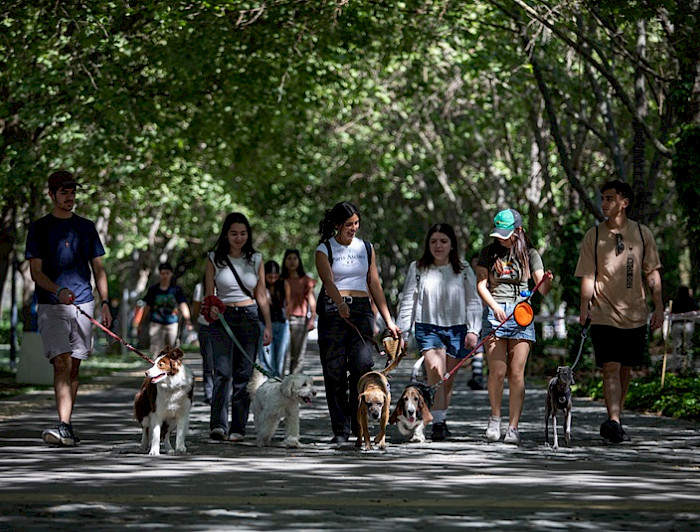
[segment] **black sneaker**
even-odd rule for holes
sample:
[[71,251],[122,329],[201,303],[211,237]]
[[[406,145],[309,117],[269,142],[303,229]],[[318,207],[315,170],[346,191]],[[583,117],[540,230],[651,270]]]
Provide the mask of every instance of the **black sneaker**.
[[600,435],[606,440],[612,443],[621,443],[624,439],[624,432],[620,424],[616,421],[608,419],[601,425],[600,430]]
[[444,422],[433,423],[433,427],[431,439],[434,441],[444,441],[447,437],[446,430],[446,426]]
[[630,442],[631,440],[630,436],[628,435],[620,423],[620,427],[622,432],[622,436],[623,442]]
[[447,425],[446,420],[444,423],[443,421],[444,431],[445,437],[449,438],[452,437],[452,434]]
[[50,445],[69,446],[76,446],[76,439],[73,433],[71,425],[66,423],[61,422],[54,428],[45,429],[42,433],[42,438],[44,442]]
[[330,441],[331,444],[342,444],[347,443],[349,438],[348,435],[342,434],[338,434],[340,435],[334,435],[334,436]]
[[472,390],[477,391],[481,391],[485,389],[482,376],[478,375],[477,376],[473,376],[467,383],[468,387]]

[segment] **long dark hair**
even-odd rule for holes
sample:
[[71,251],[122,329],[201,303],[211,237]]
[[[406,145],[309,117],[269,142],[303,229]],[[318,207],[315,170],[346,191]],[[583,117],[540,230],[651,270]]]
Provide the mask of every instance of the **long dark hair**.
[[320,242],[323,242],[335,236],[338,226],[342,225],[346,220],[356,214],[361,218],[360,213],[356,206],[349,202],[345,201],[337,203],[333,208],[325,210],[325,215],[319,225]]
[[228,233],[231,226],[235,223],[243,224],[246,228],[248,234],[248,238],[242,249],[245,259],[250,262],[255,251],[252,243],[253,237],[251,228],[247,218],[244,214],[237,212],[228,214],[224,222],[221,232],[214,247],[214,262],[217,266],[222,267],[226,264],[226,257],[229,255],[230,247],[228,240]]
[[439,223],[430,227],[426,236],[423,255],[417,260],[417,266],[422,269],[434,264],[434,257],[430,251],[430,241],[433,234],[437,232],[445,234],[450,239],[451,245],[451,249],[449,253],[449,261],[455,273],[459,273],[463,270],[463,266],[459,258],[459,253],[457,239],[455,232],[451,225],[444,223]]
[[[508,249],[508,260],[511,261],[515,259],[522,265],[522,280],[530,279],[531,274],[529,260],[529,249],[533,246],[523,227],[517,227],[509,238],[514,238],[514,245]],[[500,239],[494,237],[493,251],[488,258],[488,265],[490,270],[500,255],[502,255],[502,250],[506,248],[500,244]]]
[[299,250],[295,249],[286,249],[282,263],[281,272],[281,279],[288,279],[290,276],[290,272],[286,265],[286,258],[290,255],[297,255],[299,263],[297,270],[298,277],[302,277],[306,275],[305,272]]

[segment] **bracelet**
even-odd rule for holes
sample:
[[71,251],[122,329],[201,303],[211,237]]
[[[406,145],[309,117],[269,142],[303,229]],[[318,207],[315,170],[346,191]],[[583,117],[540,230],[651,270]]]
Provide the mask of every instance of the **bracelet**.
[[101,305],[109,305],[109,304],[106,300],[102,300]]
[[55,295],[58,298],[61,291],[67,288],[64,287],[60,287],[56,290]]

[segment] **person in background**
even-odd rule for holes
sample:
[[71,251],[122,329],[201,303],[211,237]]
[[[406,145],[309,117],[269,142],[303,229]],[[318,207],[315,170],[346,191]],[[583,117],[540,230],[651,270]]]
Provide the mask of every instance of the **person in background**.
[[[449,372],[455,369],[461,361],[477,344],[481,327],[481,302],[476,290],[476,279],[471,267],[459,259],[459,248],[455,232],[450,224],[439,223],[430,227],[426,236],[423,254],[419,259],[410,264],[403,289],[398,326],[403,331],[409,331],[415,323],[415,338],[424,361],[429,386],[435,386]],[[447,426],[447,414],[458,369],[454,374],[437,389],[432,410],[433,422],[432,441],[442,441],[452,435]]]
[[494,241],[482,250],[477,267],[477,289],[486,306],[482,323],[482,337],[492,335],[485,343],[489,371],[488,376],[488,391],[491,408],[491,413],[486,431],[487,441],[495,442],[501,438],[501,406],[505,377],[509,380],[509,425],[503,439],[504,443],[520,445],[521,441],[518,427],[525,396],[525,367],[532,344],[535,340],[534,322],[524,326],[518,324],[513,317],[515,306],[527,296],[530,278],[537,284],[542,281],[538,291],[544,296],[551,290],[552,273],[545,273],[540,255],[532,245],[523,227],[520,213],[513,209],[504,209],[494,217],[494,228],[490,234]]
[[[695,318],[681,319],[672,321],[672,333],[674,353],[677,356],[689,356],[688,363],[692,363],[692,349],[691,349],[694,330]],[[676,298],[673,300],[672,309],[672,315],[681,314],[698,310],[698,304],[692,296],[692,290],[687,286],[678,286]],[[693,365],[688,364],[690,368]]]
[[[477,391],[481,391],[485,389],[485,385],[483,375],[483,370],[484,348],[482,344],[478,349],[471,359],[472,376],[467,383],[470,389]],[[477,253],[472,256],[470,261],[470,265],[475,273],[478,264],[479,254]],[[481,300],[479,297],[479,302],[481,305]]]
[[308,333],[314,329],[316,320],[316,300],[314,294],[315,281],[306,275],[299,251],[295,249],[286,249],[284,256],[281,274],[287,288],[286,311],[291,335],[289,373],[298,373],[303,371],[304,359],[306,349]]
[[200,354],[202,358],[202,370],[204,401],[207,404],[211,404],[213,389],[213,348],[209,323],[201,313],[202,303],[204,296],[204,289],[205,279],[203,277],[202,281],[196,285],[193,297],[193,312],[197,319],[197,331]]
[[54,389],[59,422],[57,426],[45,429],[42,433],[42,440],[49,445],[76,446],[80,440],[75,434],[71,419],[79,386],[79,370],[81,362],[91,355],[93,348],[93,324],[81,311],[92,317],[95,309],[91,277],[93,275],[100,300],[97,309],[103,325],[109,328],[112,320],[108,300],[108,280],[101,258],[105,252],[94,223],[73,213],[78,183],[73,174],[63,169],[50,174],[48,181],[49,196],[53,204],[52,212],[31,223],[28,231],[25,256],[29,263],[31,276],[35,283],[38,300],[38,327],[43,343],[44,353],[54,368]]
[[286,318],[286,304],[288,287],[280,277],[280,268],[278,262],[270,260],[264,264],[266,290],[272,322],[272,342],[262,348],[260,365],[273,377],[284,378],[284,370],[287,351],[289,347],[290,335],[289,324]]
[[150,346],[150,351],[157,356],[165,346],[175,347],[177,344],[180,313],[188,330],[192,329],[190,317],[190,310],[182,288],[172,283],[174,273],[172,265],[166,261],[158,266],[160,281],[150,286],[144,298],[145,304],[143,311],[143,317],[139,324],[138,332],[140,333],[145,322],[145,318],[150,316],[149,332]]

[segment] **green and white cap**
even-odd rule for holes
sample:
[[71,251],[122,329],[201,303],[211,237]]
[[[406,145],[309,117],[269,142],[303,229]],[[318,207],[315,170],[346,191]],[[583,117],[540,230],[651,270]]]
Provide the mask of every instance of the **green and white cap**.
[[506,209],[497,213],[497,214],[494,218],[494,228],[489,236],[501,239],[508,239],[514,233],[515,229],[522,226],[522,218],[519,212],[513,209]]

